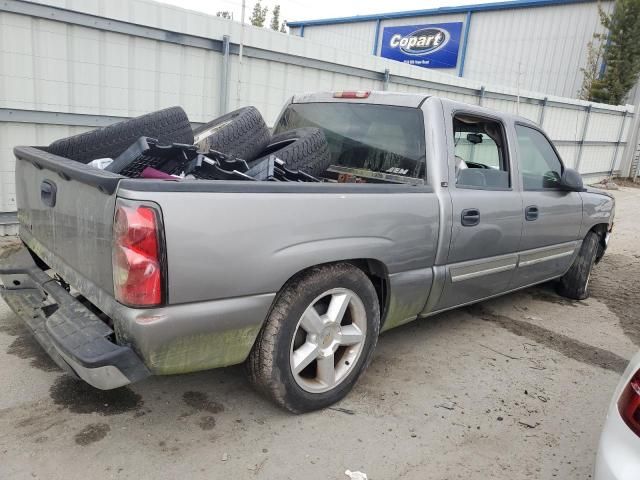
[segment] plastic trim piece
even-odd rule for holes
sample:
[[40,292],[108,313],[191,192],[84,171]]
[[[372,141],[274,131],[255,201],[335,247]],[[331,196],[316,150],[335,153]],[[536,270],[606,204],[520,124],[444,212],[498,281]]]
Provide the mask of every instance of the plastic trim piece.
[[95,187],[104,193],[110,195],[114,193],[120,180],[125,177],[106,171],[97,169],[86,165],[80,162],[72,160],[52,154],[38,148],[32,147],[19,146],[14,148],[14,153],[17,160],[30,162],[38,169],[46,169],[55,172],[64,180],[75,180],[88,185]]
[[324,182],[320,183],[278,182],[215,181],[187,180],[177,182],[167,181],[141,180],[123,179],[119,187],[119,195],[126,198],[126,191],[143,192],[201,192],[224,193],[270,193],[345,194],[396,193],[433,193],[433,189],[427,185],[410,185],[396,184],[392,185],[384,184],[350,183],[332,183]]

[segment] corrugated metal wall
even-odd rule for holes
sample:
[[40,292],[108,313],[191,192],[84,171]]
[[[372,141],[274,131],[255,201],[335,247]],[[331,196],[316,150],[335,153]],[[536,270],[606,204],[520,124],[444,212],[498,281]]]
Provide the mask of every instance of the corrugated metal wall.
[[[537,121],[544,117],[544,125],[571,166],[582,149],[581,172],[601,174],[609,170],[614,153],[619,157],[627,134],[618,137],[624,107],[598,106],[590,113],[586,141],[580,146],[588,108],[587,102],[560,98],[522,91],[519,104],[514,89],[494,87],[366,54],[345,51],[341,46],[332,47],[314,41],[237,23],[144,0],[49,1],[68,9],[61,9],[20,0],[2,0],[0,8],[0,211],[15,211],[12,147],[17,144],[43,145],[55,139],[171,105],[183,105],[193,122],[207,121],[223,113],[221,105],[227,104],[227,111],[250,103],[259,108],[269,124],[273,122],[286,99],[292,94],[308,91],[354,89],[384,89],[435,95],[515,112]],[[227,96],[222,98],[224,59],[222,52],[222,35],[230,37],[231,54],[228,60]],[[242,37],[245,45],[242,63],[238,55],[238,43]],[[385,83],[385,70],[390,72]]]
[[306,27],[304,33],[304,37],[314,42],[325,44],[335,48],[354,51],[359,53],[368,54],[373,53],[374,40],[376,25],[376,21],[371,22],[361,22],[343,25],[327,25],[320,28],[316,27]]
[[[582,83],[583,76],[581,70],[587,63],[587,43],[592,40],[594,32],[602,32],[598,11],[598,2],[589,2],[528,8],[472,12],[464,68],[464,78],[531,91],[538,91],[565,97],[576,97]],[[335,45],[361,53],[371,53],[375,41],[376,21],[313,26],[305,26],[304,36],[329,45]],[[466,14],[456,14],[420,16],[397,19],[382,19],[376,52],[380,51],[383,29],[390,26],[413,25],[453,22],[464,22],[466,27]],[[604,0],[601,4],[607,12],[612,8],[614,2]],[[457,74],[459,69],[438,69],[444,73]],[[458,68],[462,60],[462,48],[458,58]],[[291,33],[299,35],[301,29],[295,28]]]
[[[575,97],[581,87],[583,76],[581,70],[587,63],[587,45],[594,33],[603,31],[598,14],[598,3],[592,2],[550,6],[542,8],[529,8],[473,13],[469,34],[464,76],[471,79],[483,79],[487,82],[535,91],[541,91],[560,96]],[[611,2],[603,6],[609,9]]]

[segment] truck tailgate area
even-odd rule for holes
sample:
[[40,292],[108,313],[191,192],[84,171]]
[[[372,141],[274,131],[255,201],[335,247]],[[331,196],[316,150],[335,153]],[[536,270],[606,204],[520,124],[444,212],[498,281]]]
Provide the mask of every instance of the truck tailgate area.
[[[112,264],[112,228],[116,196],[103,187],[77,180],[60,168],[49,168],[46,162],[33,161],[16,152],[16,184],[18,215],[23,240],[38,256],[43,247],[53,253],[58,259],[83,278],[87,279],[106,292],[113,293]],[[86,170],[90,173],[104,173],[73,161],[79,171]],[[72,279],[66,280],[81,291],[78,285],[74,285]]]

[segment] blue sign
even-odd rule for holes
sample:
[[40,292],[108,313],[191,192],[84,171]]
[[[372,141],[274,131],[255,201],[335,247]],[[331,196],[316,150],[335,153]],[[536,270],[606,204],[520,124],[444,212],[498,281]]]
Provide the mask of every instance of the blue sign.
[[413,65],[429,68],[456,68],[462,28],[462,21],[461,22],[447,23],[393,27],[384,27],[383,34],[381,56]]

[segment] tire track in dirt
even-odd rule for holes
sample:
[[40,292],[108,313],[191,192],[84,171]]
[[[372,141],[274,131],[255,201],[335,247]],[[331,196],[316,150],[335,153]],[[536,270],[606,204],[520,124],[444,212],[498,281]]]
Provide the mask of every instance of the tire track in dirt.
[[630,256],[608,252],[594,269],[591,280],[590,290],[592,297],[602,302],[617,316],[624,332],[635,345],[640,346],[640,255]]
[[612,352],[585,343],[567,336],[525,321],[501,315],[491,312],[481,305],[475,305],[466,308],[471,315],[493,323],[507,330],[516,335],[524,337],[549,348],[565,356],[580,362],[615,372],[619,374],[623,372],[628,364],[628,360]]

